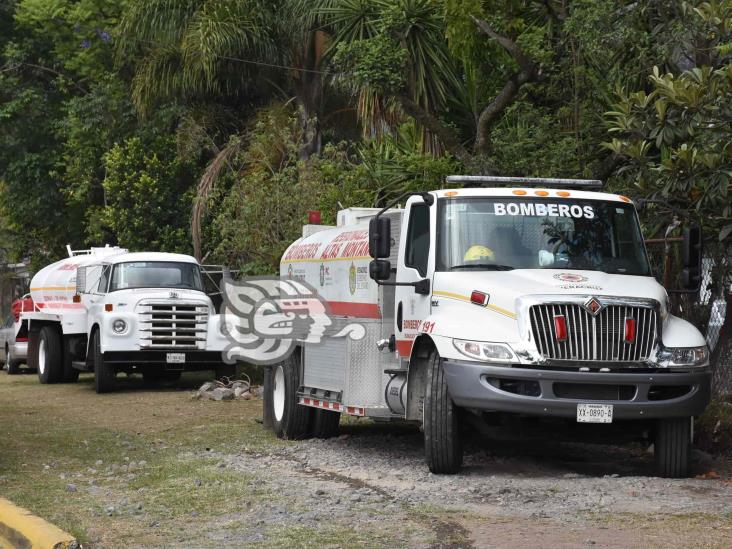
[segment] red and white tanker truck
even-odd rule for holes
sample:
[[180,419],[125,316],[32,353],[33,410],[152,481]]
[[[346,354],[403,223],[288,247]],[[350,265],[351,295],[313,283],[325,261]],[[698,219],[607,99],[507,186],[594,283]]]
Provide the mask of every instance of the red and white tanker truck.
[[[412,194],[403,209],[340,211],[338,227],[307,227],[309,233],[289,246],[281,261],[281,275],[310,283],[327,303],[334,322],[363,324],[364,339],[330,338],[318,345],[302,345],[286,361],[272,366],[265,380],[265,422],[284,438],[335,435],[340,414],[412,421],[422,425],[427,465],[435,473],[455,473],[462,465],[460,425],[468,413],[480,416],[499,413],[565,418],[601,433],[610,423],[639,424],[653,437],[658,473],[664,476],[688,475],[693,416],[702,413],[710,398],[710,373],[706,340],[694,326],[670,313],[667,292],[652,276],[635,208],[627,197],[587,190],[601,183],[592,181],[454,176],[448,182],[488,185],[492,188],[462,188]],[[685,243],[686,285],[698,287],[701,253],[698,233],[690,231]]]
[[21,321],[28,336],[28,365],[37,369],[40,383],[74,382],[81,371],[94,371],[96,392],[113,391],[117,372],[140,372],[149,381],[175,380],[186,370],[216,370],[217,376],[233,374],[233,366],[222,362],[222,351],[228,343],[220,328],[219,316],[210,297],[204,291],[202,267],[189,255],[153,252],[131,253],[123,248],[106,246],[82,251],[69,250],[69,257],[42,268],[31,280],[31,294],[35,308],[21,313]]

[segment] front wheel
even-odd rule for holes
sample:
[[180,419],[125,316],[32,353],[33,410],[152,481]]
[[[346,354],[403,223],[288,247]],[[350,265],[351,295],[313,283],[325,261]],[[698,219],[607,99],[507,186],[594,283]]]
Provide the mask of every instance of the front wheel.
[[425,455],[428,467],[433,474],[453,474],[458,472],[462,466],[463,450],[459,434],[458,415],[458,409],[454,404],[448,392],[441,360],[437,352],[433,351],[427,360],[426,384],[423,413],[423,420]]
[[94,369],[95,389],[98,394],[111,392],[115,389],[116,381],[116,372],[113,366],[105,362],[103,354],[101,351],[100,337],[99,330],[95,330],[92,337],[91,344],[91,349],[93,360]]
[[297,403],[297,395],[300,377],[299,366],[299,353],[294,353],[285,360],[272,366],[269,375],[264,393],[265,422],[269,423],[270,417],[272,428],[279,438],[288,439],[303,439],[309,435],[309,427],[312,415],[312,409]]
[[684,418],[672,418],[659,420],[656,429],[654,444],[654,453],[657,476],[668,478],[684,478],[690,475],[690,467],[692,424],[693,418],[686,417]]

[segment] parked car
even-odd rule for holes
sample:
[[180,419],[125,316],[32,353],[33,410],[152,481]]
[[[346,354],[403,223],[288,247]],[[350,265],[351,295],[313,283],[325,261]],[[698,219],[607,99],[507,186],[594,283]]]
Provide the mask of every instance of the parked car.
[[[28,340],[25,329],[21,330],[20,312],[33,309],[32,302],[28,295],[15,301],[12,307],[13,313],[5,319],[0,330],[0,368],[7,368],[8,374],[12,375],[20,373],[20,366],[26,363],[27,355]],[[19,336],[20,331],[25,332]]]

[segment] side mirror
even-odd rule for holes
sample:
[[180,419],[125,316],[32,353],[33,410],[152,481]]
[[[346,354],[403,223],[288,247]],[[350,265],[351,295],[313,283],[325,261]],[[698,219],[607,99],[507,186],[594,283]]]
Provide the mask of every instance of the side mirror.
[[85,293],[86,287],[86,279],[87,269],[85,266],[77,267],[76,278],[76,294],[81,294]]
[[369,225],[369,255],[375,259],[387,258],[390,256],[391,236],[391,220],[387,217],[380,216],[371,219]]
[[683,269],[681,275],[681,283],[685,290],[698,290],[701,284],[703,248],[701,228],[695,225],[689,227],[685,227],[683,231],[682,260]]
[[391,266],[389,261],[384,259],[376,259],[371,261],[369,265],[369,274],[372,279],[376,281],[387,280],[391,277]]

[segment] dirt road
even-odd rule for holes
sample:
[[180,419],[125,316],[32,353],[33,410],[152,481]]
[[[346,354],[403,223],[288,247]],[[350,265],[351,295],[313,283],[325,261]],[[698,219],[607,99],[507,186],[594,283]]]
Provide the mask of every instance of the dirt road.
[[144,389],[140,380],[130,380],[123,391],[109,395],[95,395],[87,378],[74,385],[40,386],[34,376],[0,376],[0,493],[78,535],[91,547],[213,547],[258,544],[305,547],[316,546],[510,547],[530,545],[537,547],[728,547],[732,545],[732,480],[730,463],[697,454],[696,474],[706,474],[704,479],[667,480],[650,477],[651,457],[642,447],[632,444],[616,446],[561,442],[550,428],[528,440],[512,426],[496,428],[490,440],[468,442],[465,472],[456,476],[430,476],[423,462],[420,433],[415,428],[351,420],[342,427],[343,435],[337,439],[281,442],[260,427],[261,403],[250,401],[212,402],[191,400],[189,391],[201,381],[190,377],[183,388]]

